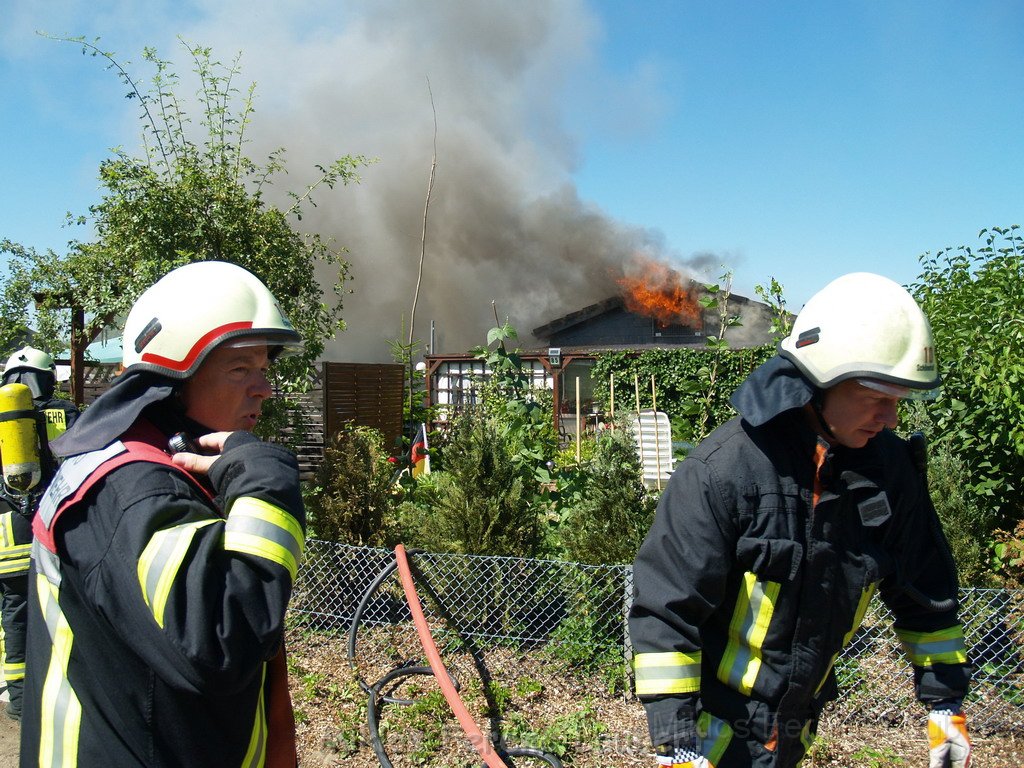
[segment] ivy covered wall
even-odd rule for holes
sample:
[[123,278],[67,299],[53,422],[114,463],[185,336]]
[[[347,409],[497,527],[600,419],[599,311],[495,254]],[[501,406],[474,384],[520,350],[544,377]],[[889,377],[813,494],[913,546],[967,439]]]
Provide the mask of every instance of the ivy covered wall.
[[695,443],[734,414],[728,400],[732,393],[752,371],[775,354],[775,344],[741,349],[684,348],[598,353],[592,372],[595,396],[609,410],[614,385],[614,409],[617,415],[637,410],[637,391],[641,409],[651,408],[653,400],[658,410],[666,412],[673,425],[673,440]]

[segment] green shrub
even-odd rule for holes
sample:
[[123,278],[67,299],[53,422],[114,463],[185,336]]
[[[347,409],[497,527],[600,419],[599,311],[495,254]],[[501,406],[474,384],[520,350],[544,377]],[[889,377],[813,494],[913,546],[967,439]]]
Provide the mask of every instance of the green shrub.
[[429,506],[403,507],[403,531],[410,542],[433,552],[514,555],[528,557],[536,553],[540,538],[539,516],[526,486],[533,481],[512,462],[513,439],[490,417],[479,408],[462,412],[455,421],[443,455],[445,471],[432,476],[431,485],[433,501]]
[[641,467],[634,440],[628,429],[604,430],[597,439],[592,460],[559,472],[558,506],[561,514],[559,537],[566,559],[591,564],[631,563],[653,520],[657,499],[647,491],[642,481]]
[[393,482],[394,467],[385,448],[382,434],[377,430],[367,427],[349,425],[339,431],[324,452],[324,459],[316,474],[315,486],[307,492],[306,503],[311,534],[317,538],[361,546],[387,546],[393,542],[396,532],[394,508],[401,492]]

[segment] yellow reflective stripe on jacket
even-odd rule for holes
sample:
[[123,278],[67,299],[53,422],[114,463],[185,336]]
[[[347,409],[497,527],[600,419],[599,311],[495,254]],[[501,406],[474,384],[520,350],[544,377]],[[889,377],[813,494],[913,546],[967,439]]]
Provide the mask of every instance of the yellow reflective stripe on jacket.
[[222,522],[218,519],[209,519],[186,523],[156,532],[144,549],[139,559],[137,571],[143,597],[158,625],[163,629],[164,623],[164,614],[168,597],[179,569],[190,547],[196,531],[208,525]]
[[718,679],[743,694],[750,694],[761,667],[763,642],[768,630],[781,587],[778,582],[762,582],[750,571],[744,574],[739,596],[729,626],[729,640],[718,670]]
[[298,522],[286,511],[268,502],[250,497],[242,497],[235,500],[230,510],[225,528],[225,549],[264,558],[280,565],[286,569],[294,581],[301,560],[304,543],[304,534]]
[[804,727],[801,732],[800,739],[806,754],[810,749],[817,738],[816,731],[812,728],[813,722],[809,721]]
[[0,514],[0,576],[9,576],[28,572],[31,549],[31,543],[16,544],[13,526],[13,515],[19,513],[8,511]]
[[674,694],[698,692],[700,688],[701,651],[690,654],[675,652],[639,653],[634,660],[634,667],[636,678],[636,695],[657,694]]
[[705,757],[711,765],[716,765],[721,759],[733,738],[734,732],[729,723],[712,715],[704,710],[698,717],[697,724],[697,733],[699,741],[701,755]]
[[964,634],[960,624],[934,632],[916,632],[898,629],[896,630],[905,654],[913,665],[924,667],[939,663],[948,664],[961,664],[967,662]]
[[77,748],[81,723],[82,707],[67,678],[66,673],[73,643],[73,633],[57,601],[58,588],[41,573],[36,576],[37,595],[51,641],[51,653],[42,692],[41,711],[41,729],[38,765],[42,768],[74,768],[77,764]]
[[3,664],[3,677],[5,681],[15,681],[24,679],[26,666],[24,661],[15,663],[6,662],[6,648],[4,653],[5,657]]
[[27,574],[30,563],[31,544],[23,544],[8,548],[0,556],[0,577],[15,575],[21,573]]
[[265,692],[267,664],[263,663],[262,668],[260,690],[254,724],[248,748],[241,768],[263,768],[265,761],[268,729],[265,710]]
[[19,544],[15,543],[13,524],[13,515],[18,513],[8,511],[0,515],[0,576],[9,576],[28,572],[31,550],[31,543]]
[[[861,625],[868,608],[871,600],[875,593],[877,584],[872,582],[863,592],[855,612],[851,628],[844,636],[840,651],[848,645]],[[820,691],[828,679],[828,675],[838,658],[839,651],[832,658],[825,674],[817,687],[815,693],[821,692]]]
[[8,511],[0,514],[0,551],[4,551],[12,547],[16,546],[13,527],[13,511]]
[[46,421],[46,432],[48,441],[52,441],[67,431],[67,415],[63,408],[56,408],[52,409],[44,409],[43,413]]

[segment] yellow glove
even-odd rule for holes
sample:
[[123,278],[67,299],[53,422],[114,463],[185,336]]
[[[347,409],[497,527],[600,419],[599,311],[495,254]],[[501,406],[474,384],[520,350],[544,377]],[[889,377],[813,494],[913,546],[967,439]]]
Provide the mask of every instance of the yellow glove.
[[940,709],[929,712],[928,727],[930,768],[971,768],[971,746],[966,725],[966,719],[963,713]]
[[713,764],[693,750],[677,747],[662,746],[656,749],[656,756],[658,768],[715,768]]

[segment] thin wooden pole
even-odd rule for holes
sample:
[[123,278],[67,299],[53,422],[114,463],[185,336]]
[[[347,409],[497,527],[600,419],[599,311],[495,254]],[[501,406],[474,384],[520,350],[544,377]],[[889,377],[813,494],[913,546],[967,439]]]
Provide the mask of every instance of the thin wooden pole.
[[660,440],[657,409],[656,404],[656,397],[655,378],[653,373],[651,376],[652,408],[654,412],[655,438],[655,448],[657,479],[657,488],[659,492],[662,490],[661,475],[660,450]]
[[641,465],[642,480],[646,465],[644,447],[641,410],[640,411],[639,379],[636,374],[634,378],[635,398],[637,418],[637,440],[638,440]]
[[614,431],[615,427],[615,423],[614,418],[615,414],[614,401],[615,388],[614,383],[614,372],[611,372],[609,382],[610,391],[609,406],[609,417],[611,430]]
[[576,459],[577,465],[581,460],[581,434],[582,430],[581,417],[580,390],[580,376],[575,378],[576,417]]

